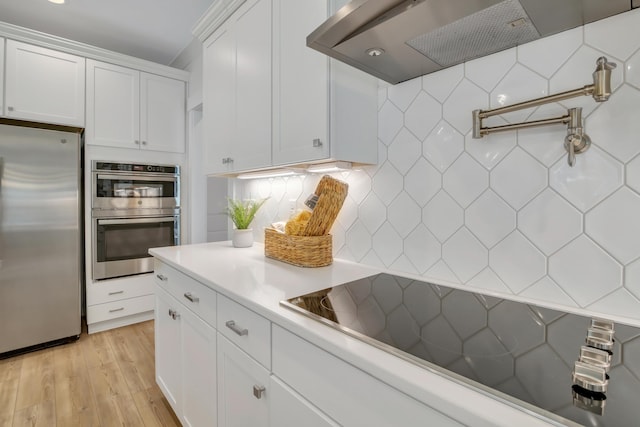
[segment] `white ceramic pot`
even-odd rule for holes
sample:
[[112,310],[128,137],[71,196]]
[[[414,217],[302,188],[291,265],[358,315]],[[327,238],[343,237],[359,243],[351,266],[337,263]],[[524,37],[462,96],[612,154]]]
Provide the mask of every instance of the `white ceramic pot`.
[[251,228],[247,229],[234,229],[233,231],[232,242],[234,247],[241,248],[251,247],[253,244],[253,232]]

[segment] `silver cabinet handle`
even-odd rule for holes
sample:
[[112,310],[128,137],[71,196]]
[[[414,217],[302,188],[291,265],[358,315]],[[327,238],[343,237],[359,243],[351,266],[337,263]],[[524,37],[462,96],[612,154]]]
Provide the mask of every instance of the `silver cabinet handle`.
[[164,281],[168,281],[168,278],[165,276],[161,274],[156,274],[156,276],[159,280]]
[[147,141],[144,141],[143,139],[142,144],[143,145],[147,145]]
[[312,145],[314,147],[322,147],[323,143],[322,142],[319,138],[315,138],[314,140],[313,138]]
[[237,334],[237,335],[242,336],[248,335],[248,329],[244,329],[237,326],[235,322],[236,321],[230,320],[225,323],[226,327],[227,327]]
[[7,110],[10,112],[14,111],[14,107],[13,106],[9,106],[8,105]]
[[263,394],[265,391],[266,390],[264,386],[258,385],[254,385],[253,388],[253,394],[257,399],[261,399]]
[[199,301],[199,297],[193,295],[189,292],[188,292],[184,294],[184,297],[188,300],[193,303],[198,303]]
[[118,291],[110,292],[107,294],[110,296],[115,295],[122,294],[125,292],[122,290]]
[[139,140],[135,140],[134,142],[137,146],[138,144],[139,146],[140,142]]
[[170,317],[175,320],[180,318],[180,315],[176,310],[170,309],[168,311]]
[[124,310],[124,307],[119,307],[121,308],[113,309],[109,310],[109,313],[112,313],[122,311]]

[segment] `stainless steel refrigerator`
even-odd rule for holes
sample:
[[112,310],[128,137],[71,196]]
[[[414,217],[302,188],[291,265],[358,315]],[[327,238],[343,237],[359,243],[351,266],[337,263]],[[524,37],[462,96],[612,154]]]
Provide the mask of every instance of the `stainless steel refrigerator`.
[[81,246],[81,134],[71,129],[56,130],[19,126],[2,121],[0,125],[0,358],[34,346],[53,344],[78,337],[81,332]]

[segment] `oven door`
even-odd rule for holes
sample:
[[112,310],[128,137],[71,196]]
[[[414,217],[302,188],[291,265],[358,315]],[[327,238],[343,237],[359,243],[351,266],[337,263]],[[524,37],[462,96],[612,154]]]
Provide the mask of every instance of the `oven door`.
[[172,216],[133,218],[93,218],[93,263],[92,276],[94,280],[98,280],[151,272],[153,271],[153,258],[148,254],[148,250],[153,247],[175,246],[179,244],[179,216]]
[[94,172],[92,182],[92,208],[100,210],[137,209],[160,209],[173,208],[179,206],[179,182],[176,176],[158,176],[151,174],[140,174],[98,173]]

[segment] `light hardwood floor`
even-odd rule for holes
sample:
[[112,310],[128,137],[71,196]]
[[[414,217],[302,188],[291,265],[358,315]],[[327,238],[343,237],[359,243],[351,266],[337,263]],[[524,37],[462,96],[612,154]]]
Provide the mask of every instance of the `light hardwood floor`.
[[181,426],[155,382],[154,353],[154,324],[152,320],[134,325],[90,335],[83,333],[77,342],[14,357],[0,361],[0,427],[16,427],[29,426],[36,427],[135,426]]

